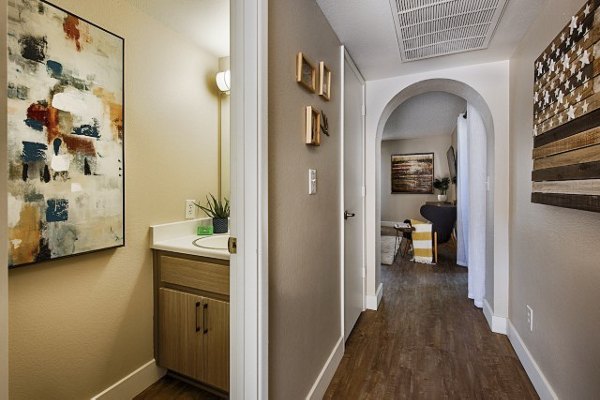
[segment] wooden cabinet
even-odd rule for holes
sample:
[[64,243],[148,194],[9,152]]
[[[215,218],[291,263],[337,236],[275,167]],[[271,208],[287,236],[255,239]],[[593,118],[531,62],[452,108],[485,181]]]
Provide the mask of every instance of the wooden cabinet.
[[225,392],[229,392],[229,267],[227,261],[215,260],[160,251],[155,251],[154,256],[155,280],[155,356],[159,365],[172,371]]

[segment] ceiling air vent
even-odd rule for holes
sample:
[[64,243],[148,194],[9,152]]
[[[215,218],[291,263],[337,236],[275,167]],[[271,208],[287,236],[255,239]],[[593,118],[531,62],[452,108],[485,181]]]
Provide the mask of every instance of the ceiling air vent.
[[402,61],[410,61],[487,48],[495,30],[504,8],[508,0],[390,0],[395,22],[396,30]]

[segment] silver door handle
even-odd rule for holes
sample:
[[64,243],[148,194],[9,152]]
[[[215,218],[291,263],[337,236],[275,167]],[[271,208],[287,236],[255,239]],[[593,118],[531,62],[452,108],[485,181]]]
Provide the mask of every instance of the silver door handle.
[[355,217],[356,215],[355,213],[351,213],[347,211],[344,211],[344,219],[347,220],[349,218]]

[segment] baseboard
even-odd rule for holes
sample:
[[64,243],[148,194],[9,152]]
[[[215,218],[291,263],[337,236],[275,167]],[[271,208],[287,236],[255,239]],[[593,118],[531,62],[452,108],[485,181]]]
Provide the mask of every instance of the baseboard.
[[366,308],[372,310],[377,310],[382,298],[383,292],[383,287],[382,283],[380,283],[377,290],[375,295],[367,295],[366,298]]
[[140,393],[153,384],[166,374],[166,370],[157,366],[155,360],[152,360],[131,373],[99,394],[91,398],[91,400],[115,400],[130,399]]
[[484,299],[483,304],[483,311],[489,326],[492,332],[507,335],[507,319],[503,317],[495,316],[492,308],[487,300],[488,299]]
[[344,339],[342,335],[339,339],[321,371],[306,398],[308,400],[321,400],[323,397],[342,359],[344,352]]
[[526,346],[522,339],[515,328],[509,320],[508,323],[508,337],[517,355],[537,392],[541,400],[558,400],[558,397]]

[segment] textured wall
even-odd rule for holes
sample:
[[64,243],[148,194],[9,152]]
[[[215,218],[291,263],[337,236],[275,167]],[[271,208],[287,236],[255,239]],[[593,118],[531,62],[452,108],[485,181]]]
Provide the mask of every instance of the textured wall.
[[[584,1],[549,0],[511,60],[510,102],[511,106],[511,167],[510,282],[510,320],[560,399],[596,399],[600,390],[600,343],[597,338],[600,327],[600,315],[598,311],[600,300],[600,229],[600,214],[530,203],[532,159],[532,112],[533,62],[582,5]],[[534,309],[534,331],[529,331],[526,314],[527,303]]]
[[10,381],[11,399],[84,399],[100,392],[153,358],[152,258],[149,248],[149,225],[183,219],[185,198],[201,198],[210,191],[217,193],[217,101],[213,82],[218,66],[217,59],[203,53],[180,36],[120,0],[94,0],[90,1],[60,0],[59,5],[125,38],[125,133],[126,247],[12,270],[9,277],[10,325]]
[[[447,135],[413,139],[407,139],[382,142],[381,169],[381,221],[401,221],[412,218],[423,219],[420,213],[420,207],[428,201],[437,201],[438,190],[434,190],[435,194],[391,194],[391,155],[396,154],[425,153],[434,153],[434,177],[439,178],[449,176],[449,171],[446,153],[452,144],[452,137]],[[454,185],[451,185],[448,191],[448,201],[454,201]]]
[[[341,334],[340,297],[340,150],[340,44],[314,0],[278,0],[269,3],[269,278],[269,388],[271,399],[303,399],[308,393]],[[309,93],[295,82],[295,60],[297,51],[303,51],[314,62],[325,61],[332,72],[332,95],[330,103],[323,101],[318,95]],[[304,145],[304,107],[309,105],[323,109],[328,116],[331,137],[323,136],[320,148]],[[308,168],[315,168],[318,172],[318,194],[308,196]]]
[[[2,268],[0,272],[0,400],[8,400],[8,274],[6,269]],[[7,170],[7,152],[4,150],[0,152],[0,194],[0,228],[0,238],[4,238],[0,241],[0,260],[8,260],[6,239],[7,235],[7,209],[6,182],[8,173]],[[3,0],[0,3],[0,48],[6,49],[7,1]],[[0,68],[0,108],[5,111],[7,106],[6,79],[6,72],[7,66],[6,62],[1,62]],[[7,149],[6,126],[7,128],[6,112],[0,112],[0,149]]]

